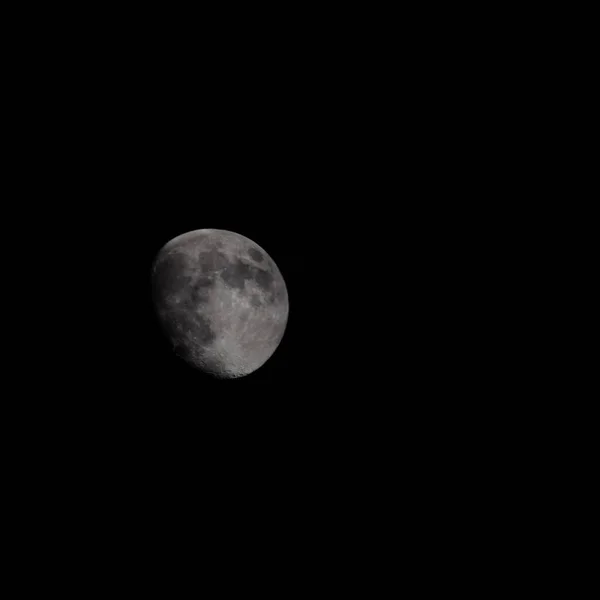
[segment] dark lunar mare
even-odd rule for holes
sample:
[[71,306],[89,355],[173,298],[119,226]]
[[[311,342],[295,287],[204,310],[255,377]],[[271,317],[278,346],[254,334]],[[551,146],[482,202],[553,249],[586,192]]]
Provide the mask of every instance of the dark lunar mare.
[[211,344],[216,338],[216,333],[212,330],[210,322],[207,318],[202,315],[195,313],[192,319],[192,334],[195,341],[202,346]]
[[213,277],[201,275],[194,280],[190,288],[189,295],[192,308],[204,303],[208,302],[211,288],[213,287],[215,281]]
[[261,262],[263,259],[263,254],[259,251],[257,249],[251,248],[248,251],[248,255],[254,260],[257,262]]
[[257,267],[242,260],[238,260],[230,263],[221,273],[222,280],[229,286],[240,290],[244,289],[245,280],[254,280],[260,288],[266,292],[270,290],[274,281],[274,277],[272,273],[262,268]]
[[219,271],[226,268],[230,263],[226,255],[222,253],[216,248],[212,248],[212,249],[199,252],[197,260],[200,269],[202,273],[214,273],[215,271]]
[[216,335],[212,328],[209,320],[202,315],[184,310],[173,309],[162,312],[163,325],[165,333],[175,346],[186,345],[190,338],[200,347],[209,345],[216,339]]
[[254,278],[260,288],[261,287],[265,291],[269,291],[273,282],[274,277],[270,272],[260,269],[256,269],[256,272]]
[[256,294],[252,294],[250,300],[251,305],[257,308],[261,306],[262,304],[260,299]]
[[155,265],[153,279],[153,292],[155,300],[158,304],[163,304],[169,295],[175,295],[179,294],[189,286],[191,277],[185,272],[187,264],[185,258],[178,254],[171,254],[159,260]]
[[275,286],[267,295],[268,302],[271,304],[278,303],[283,301],[285,296],[283,289],[279,286]]
[[209,320],[197,312],[197,307],[209,300],[210,290],[215,281],[214,277],[209,275],[197,275],[189,269],[189,263],[185,256],[175,252],[159,259],[155,265],[153,279],[153,294],[156,307],[160,314],[163,331],[172,342],[175,350],[183,358],[189,360],[193,359],[188,347],[190,339],[200,348],[209,345],[216,339],[216,335],[212,328]]
[[253,279],[254,272],[259,269],[241,261],[236,261],[223,270],[221,274],[221,277],[225,283],[231,287],[234,287],[240,290],[244,288],[245,280]]

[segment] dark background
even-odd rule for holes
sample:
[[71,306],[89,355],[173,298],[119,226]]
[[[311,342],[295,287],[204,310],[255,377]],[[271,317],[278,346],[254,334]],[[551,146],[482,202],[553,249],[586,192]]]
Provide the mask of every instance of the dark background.
[[[463,37],[447,26],[444,13],[351,27],[355,13],[317,16],[308,26],[301,16],[272,27],[272,15],[251,28],[244,14],[166,19],[149,8],[147,12],[89,17],[60,14],[28,14],[22,35],[10,48],[10,62],[16,79],[9,92],[16,108],[6,116],[18,132],[10,156],[20,168],[14,202],[31,212],[16,230],[38,225],[34,285],[39,290],[57,290],[43,301],[52,306],[49,338],[61,368],[49,368],[48,380],[67,398],[99,395],[135,415],[138,404],[161,407],[166,396],[186,403],[209,390],[237,397],[303,396],[335,415],[337,402],[364,407],[359,398],[432,392],[439,386],[477,386],[460,352],[475,353],[491,322],[486,315],[468,348],[462,332],[488,298],[500,292],[478,282],[492,268],[476,263],[499,218],[509,214],[505,173],[518,171],[511,142],[511,109],[522,100],[503,86],[497,51],[480,52],[488,29],[481,28]],[[281,347],[265,367],[244,380],[214,384],[174,361],[158,340],[150,312],[147,275],[157,249],[174,236],[199,226],[236,230],[262,245],[277,261],[290,288],[290,322]]]
[[[351,451],[357,438],[374,445],[391,442],[399,414],[410,432],[447,416],[447,405],[437,395],[439,388],[452,387],[468,365],[455,363],[460,344],[454,330],[461,322],[453,313],[461,293],[461,262],[452,256],[464,242],[451,224],[462,217],[460,204],[449,202],[448,189],[465,194],[464,182],[457,186],[454,156],[462,149],[446,128],[457,122],[440,119],[438,89],[427,85],[428,73],[413,53],[398,62],[384,35],[366,44],[318,44],[298,38],[267,44],[211,44],[204,38],[127,36],[87,44],[83,29],[73,37],[53,40],[53,53],[34,52],[23,93],[22,149],[40,166],[24,180],[31,192],[52,197],[37,208],[36,219],[51,222],[52,251],[48,257],[56,303],[54,357],[60,367],[48,369],[48,388],[59,395],[59,404],[41,408],[83,436],[108,430],[115,433],[115,444],[130,444],[158,452],[187,443],[249,449],[268,439],[271,461],[286,460],[280,445],[316,459],[319,445],[337,445]],[[160,337],[150,302],[149,274],[154,257],[164,243],[183,232],[204,227],[228,229],[247,236],[266,249],[281,269],[290,293],[290,321],[279,349],[259,371],[240,380],[217,382],[180,363]]]
[[[407,175],[418,147],[400,140],[396,128],[400,107],[391,111],[393,81],[381,64],[364,64],[359,58],[344,67],[316,49],[281,51],[258,44],[250,56],[239,47],[208,55],[201,52],[191,55],[178,45],[166,47],[156,40],[144,50],[126,45],[78,53],[68,43],[61,58],[35,57],[40,73],[29,99],[33,106],[28,131],[36,130],[35,152],[42,159],[43,171],[35,176],[55,197],[46,207],[53,221],[63,218],[70,235],[61,239],[72,267],[57,269],[56,277],[74,278],[77,300],[68,321],[77,323],[72,340],[80,349],[68,358],[78,364],[76,383],[85,394],[109,387],[119,390],[119,401],[128,411],[140,404],[163,406],[165,397],[194,406],[209,406],[224,395],[241,401],[253,397],[282,406],[299,402],[354,402],[356,394],[380,381],[395,340],[385,332],[399,323],[400,305],[406,301],[405,281],[427,244],[411,247],[407,237],[421,227],[413,185]],[[158,336],[149,304],[149,269],[161,245],[182,232],[204,227],[228,229],[245,235],[264,247],[277,262],[288,284],[291,308],[288,329],[278,351],[261,370],[238,381],[216,383],[176,361]],[[91,325],[96,343],[76,342]],[[405,197],[398,201],[399,185]]]
[[[19,440],[10,451],[28,465],[18,473],[36,489],[23,500],[31,503],[31,520],[56,538],[57,514],[73,524],[75,544],[98,538],[113,554],[143,547],[161,557],[180,533],[194,532],[177,547],[194,559],[199,544],[213,556],[231,551],[230,538],[246,558],[266,539],[274,553],[292,543],[311,556],[321,548],[328,568],[328,547],[382,548],[394,540],[360,543],[400,523],[415,529],[423,548],[430,542],[422,529],[453,526],[455,503],[471,508],[487,491],[478,481],[494,461],[480,452],[507,407],[490,401],[501,388],[502,371],[513,367],[512,354],[501,355],[498,373],[488,373],[497,312],[485,312],[486,302],[503,290],[480,282],[491,264],[475,260],[492,232],[494,216],[471,199],[491,201],[502,185],[495,175],[485,176],[490,162],[482,140],[491,138],[488,121],[502,128],[502,116],[489,119],[485,98],[496,93],[478,74],[490,69],[488,59],[463,76],[464,58],[453,57],[405,22],[401,32],[343,26],[336,18],[318,32],[278,27],[268,39],[251,28],[239,39],[226,18],[216,35],[209,23],[191,32],[119,17],[108,30],[81,23],[66,36],[41,24],[47,38],[14,51],[26,62],[12,91],[20,111],[10,115],[19,132],[12,154],[25,167],[16,197],[42,232],[20,234],[17,255],[33,252],[25,274],[32,277],[33,333],[26,337],[16,419],[6,421]],[[237,381],[214,381],[177,360],[159,333],[150,297],[150,268],[160,247],[182,232],[205,227],[232,230],[253,239],[273,257],[287,282],[290,304],[289,324],[279,349],[260,370]],[[477,45],[465,45],[464,56],[477,56]],[[478,493],[463,495],[477,481]],[[422,29],[431,33],[429,17]]]

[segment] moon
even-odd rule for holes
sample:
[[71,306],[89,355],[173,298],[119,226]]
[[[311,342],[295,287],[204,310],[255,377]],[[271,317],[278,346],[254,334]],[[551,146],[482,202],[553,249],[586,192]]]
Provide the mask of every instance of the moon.
[[288,320],[289,306],[287,288],[279,268],[263,248],[245,236],[230,231],[215,229],[200,229],[182,234],[167,242],[158,253],[152,266],[153,301],[158,318],[176,354],[192,366],[215,377],[227,379],[245,376],[257,370],[271,357],[282,340]]

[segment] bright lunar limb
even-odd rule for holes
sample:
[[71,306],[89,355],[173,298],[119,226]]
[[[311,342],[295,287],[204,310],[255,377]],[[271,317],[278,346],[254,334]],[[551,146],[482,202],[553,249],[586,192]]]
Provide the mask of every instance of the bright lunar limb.
[[194,367],[221,378],[232,378],[248,375],[263,365],[272,355],[281,341],[286,327],[289,309],[287,289],[283,278],[277,266],[265,250],[249,239],[239,234],[219,229],[200,229],[183,234],[167,242],[157,255],[152,270],[154,303],[160,321],[177,354]]

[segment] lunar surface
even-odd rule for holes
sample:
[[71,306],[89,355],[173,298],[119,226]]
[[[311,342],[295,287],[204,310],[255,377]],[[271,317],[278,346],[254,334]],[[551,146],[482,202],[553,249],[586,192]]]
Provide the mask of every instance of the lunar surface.
[[287,289],[279,269],[265,250],[246,237],[229,231],[214,229],[202,229],[183,234],[171,240],[159,251],[152,268],[152,282],[155,307],[160,321],[176,353],[192,366],[220,378],[234,378],[248,375],[260,367],[271,357],[283,337],[287,322],[289,309]]

